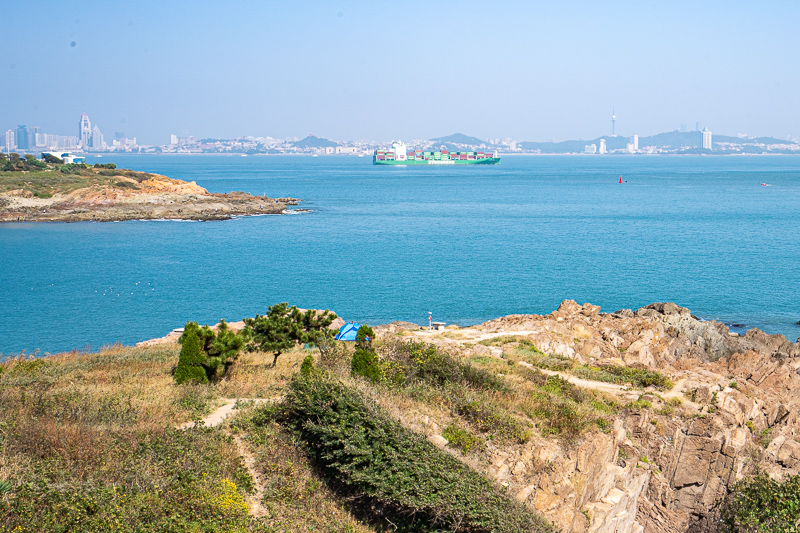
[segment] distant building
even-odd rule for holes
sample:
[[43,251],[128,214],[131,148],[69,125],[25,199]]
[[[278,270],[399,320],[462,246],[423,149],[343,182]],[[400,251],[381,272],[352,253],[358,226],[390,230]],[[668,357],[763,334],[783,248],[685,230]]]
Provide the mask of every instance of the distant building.
[[584,151],[585,154],[596,154],[597,152],[597,147],[594,143],[590,145],[586,145]]
[[601,154],[606,154],[607,152],[606,142],[605,139],[600,139],[600,144],[598,153]]
[[79,138],[82,145],[84,149],[88,149],[91,145],[91,140],[92,130],[90,121],[88,116],[86,113],[82,113],[79,125]]
[[705,127],[702,132],[702,145],[703,149],[712,150],[712,132]]
[[335,148],[335,153],[338,154],[356,154],[357,152],[357,148],[355,147],[342,146],[338,146],[336,147]]
[[511,151],[515,151],[518,149],[518,145],[516,141],[511,141],[510,145],[510,149]]
[[15,132],[11,128],[5,132],[5,144],[6,152],[9,153],[16,148]]
[[639,139],[638,134],[634,134],[631,138],[631,144],[633,145],[633,149],[634,151],[638,151],[639,147]]
[[178,143],[178,136],[173,134],[171,134],[170,137],[170,144],[173,145],[177,145]]
[[18,125],[16,132],[16,148],[22,150],[29,149],[28,140],[28,133],[26,125]]
[[626,148],[627,152],[631,153],[635,153],[634,144],[632,143],[627,143]]
[[101,131],[97,125],[95,125],[92,131],[91,140],[91,147],[93,151],[100,151],[104,149],[103,135],[102,135]]
[[67,152],[44,152],[41,156],[50,155],[56,157],[62,160],[65,164],[80,163],[84,163],[85,161],[84,157],[80,156],[76,156]]
[[36,136],[41,134],[41,128],[37,127],[33,127],[28,130],[28,146],[31,150],[36,147]]

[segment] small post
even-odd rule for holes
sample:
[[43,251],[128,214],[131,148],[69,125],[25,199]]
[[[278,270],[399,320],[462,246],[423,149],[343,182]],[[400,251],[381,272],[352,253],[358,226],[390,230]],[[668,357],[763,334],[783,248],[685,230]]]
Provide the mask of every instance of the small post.
[[432,313],[430,312],[428,312],[429,316],[429,330],[432,330]]

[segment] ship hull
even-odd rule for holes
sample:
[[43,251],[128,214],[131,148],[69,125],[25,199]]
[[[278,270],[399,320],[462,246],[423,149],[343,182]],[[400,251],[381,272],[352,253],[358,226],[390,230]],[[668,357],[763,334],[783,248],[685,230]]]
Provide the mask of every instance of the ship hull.
[[499,164],[500,160],[500,157],[486,157],[488,158],[465,160],[408,160],[404,161],[384,160],[378,160],[373,157],[373,164],[377,165],[400,166],[423,166],[430,165],[441,166],[464,165],[484,165]]

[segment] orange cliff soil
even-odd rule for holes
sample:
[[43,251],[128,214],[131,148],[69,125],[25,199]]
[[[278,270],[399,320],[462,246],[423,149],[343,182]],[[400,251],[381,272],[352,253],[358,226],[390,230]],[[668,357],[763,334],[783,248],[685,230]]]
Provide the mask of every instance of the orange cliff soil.
[[149,174],[147,179],[140,181],[122,175],[114,177],[115,183],[86,187],[63,193],[57,193],[49,198],[38,198],[28,190],[18,189],[0,193],[0,221],[116,221],[142,219],[167,219],[220,220],[238,216],[273,214],[282,214],[288,205],[296,205],[300,200],[292,198],[273,199],[263,196],[254,196],[244,192],[220,193],[211,193],[194,182],[187,182],[159,175]]

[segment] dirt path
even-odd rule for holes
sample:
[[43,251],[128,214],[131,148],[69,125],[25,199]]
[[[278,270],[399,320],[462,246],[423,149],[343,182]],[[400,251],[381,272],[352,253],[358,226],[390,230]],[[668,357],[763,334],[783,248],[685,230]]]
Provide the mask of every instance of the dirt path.
[[[569,374],[539,368],[538,370],[547,375],[556,375],[568,381],[573,384],[584,388],[588,388],[624,397],[635,400],[640,396],[641,391],[631,390],[626,386],[603,382],[583,379]],[[537,368],[529,363],[522,361],[518,364],[531,368]]]
[[[225,404],[220,407],[203,419],[204,425],[207,427],[215,427],[224,421],[234,410],[237,401],[243,401],[241,402],[251,401],[257,404],[276,401],[280,399],[280,397],[273,398],[241,399],[224,399]],[[186,429],[194,427],[194,422],[187,422],[177,426],[177,429]]]
[[[256,459],[250,451],[248,443],[239,435],[234,435],[234,442],[246,468],[253,479],[255,487],[255,492],[247,498],[250,515],[254,517],[262,517],[268,514],[261,502],[265,491],[264,482],[256,467]],[[204,425],[208,427],[215,427],[222,423],[235,409],[236,401],[251,401],[257,404],[279,401],[281,397],[274,398],[236,399],[225,399],[225,403],[209,415],[203,419]],[[178,429],[186,429],[194,427],[194,422],[188,422],[177,426]]]
[[267,511],[261,503],[264,495],[265,489],[264,481],[259,474],[255,462],[255,458],[249,449],[249,444],[239,435],[235,435],[234,439],[238,449],[239,453],[242,457],[246,468],[254,480],[255,488],[255,492],[247,498],[250,511],[250,515],[254,517],[262,517],[268,515]]

